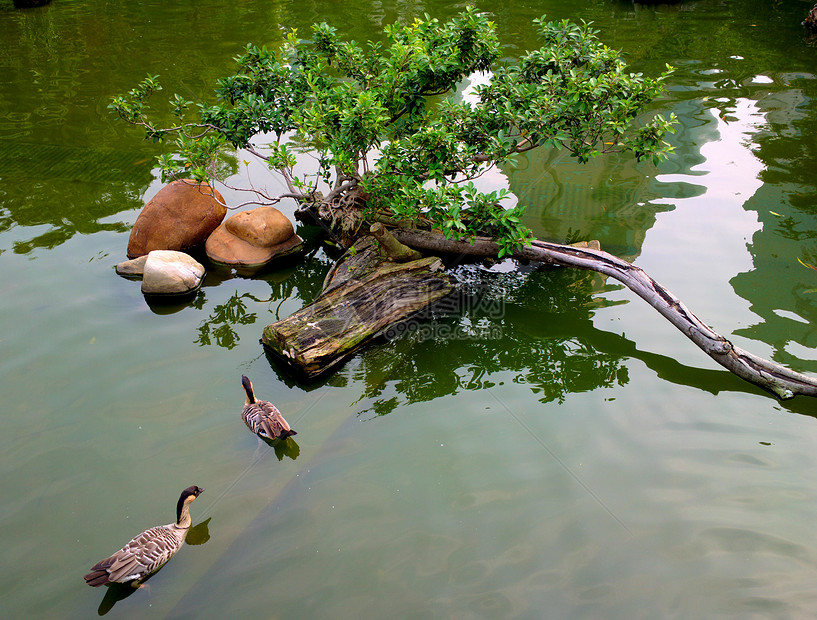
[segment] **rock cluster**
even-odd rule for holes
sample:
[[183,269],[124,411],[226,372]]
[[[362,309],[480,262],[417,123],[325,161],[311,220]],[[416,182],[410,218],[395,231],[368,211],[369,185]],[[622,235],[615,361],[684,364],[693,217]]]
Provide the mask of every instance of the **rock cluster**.
[[142,276],[142,292],[147,296],[157,297],[186,295],[197,290],[201,285],[205,270],[201,264],[182,251],[204,245],[209,260],[217,265],[256,270],[277,259],[303,250],[303,242],[295,233],[293,225],[285,215],[273,207],[262,207],[237,213],[225,221],[226,209],[222,195],[208,185],[188,180],[177,180],[165,186],[146,205],[137,218],[129,239],[127,254],[130,259],[116,266],[117,273],[124,276]]

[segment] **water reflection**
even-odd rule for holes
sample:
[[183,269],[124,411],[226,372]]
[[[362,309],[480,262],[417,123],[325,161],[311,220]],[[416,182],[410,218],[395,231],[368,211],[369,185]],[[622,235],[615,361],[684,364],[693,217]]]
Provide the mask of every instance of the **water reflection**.
[[[688,211],[699,197],[700,213],[675,224],[696,254],[709,256],[717,277],[729,282],[736,294],[748,302],[749,312],[740,307],[729,320],[735,325],[734,334],[771,345],[774,360],[798,371],[817,372],[817,334],[812,327],[817,319],[817,274],[799,264],[798,259],[811,264],[817,256],[817,217],[814,208],[817,185],[814,179],[817,85],[813,69],[813,49],[801,44],[805,36],[801,26],[803,7],[793,3],[710,5],[689,2],[687,10],[710,12],[706,35],[690,39],[671,35],[632,51],[647,65],[669,58],[677,69],[670,86],[673,109],[682,122],[681,131],[673,140],[678,152],[661,166],[663,202]],[[707,196],[679,193],[683,185],[705,187]],[[696,307],[703,317],[713,321],[718,315]],[[656,26],[668,20],[661,10],[656,13]],[[639,25],[652,38],[641,14]],[[746,36],[762,29],[762,36]],[[739,262],[748,249],[748,261]],[[714,221],[720,211],[723,222]],[[628,28],[626,21],[616,28]]]
[[187,545],[198,546],[207,543],[210,539],[209,525],[212,518],[210,517],[205,520],[189,528],[185,538],[185,542]]
[[740,335],[768,343],[774,347],[773,359],[794,369],[807,372],[817,372],[817,332],[814,327],[817,321],[817,274],[800,263],[813,263],[817,255],[817,212],[814,208],[817,188],[813,173],[813,166],[817,153],[814,140],[806,137],[817,135],[817,115],[814,110],[817,99],[817,81],[811,73],[789,78],[790,87],[782,92],[773,92],[758,102],[766,113],[771,131],[757,136],[758,148],[756,152],[767,166],[761,177],[764,184],[752,198],[746,202],[745,208],[756,212],[762,226],[752,237],[747,247],[752,256],[753,268],[739,273],[730,280],[737,293],[750,302],[752,311],[762,319],[736,331]]
[[[471,272],[468,282],[459,286],[460,313],[439,305],[426,317],[417,318],[402,330],[394,330],[392,339],[371,346],[359,355],[359,361],[350,372],[338,372],[325,382],[342,386],[352,379],[364,386],[357,403],[365,405],[359,413],[383,416],[411,403],[428,401],[466,391],[488,390],[500,384],[497,376],[509,370],[515,373],[511,380],[535,393],[540,403],[565,402],[571,394],[629,384],[628,360],[638,360],[664,381],[693,388],[715,395],[728,392],[763,395],[767,393],[726,370],[693,367],[668,356],[655,353],[622,335],[596,327],[593,318],[597,309],[612,305],[602,294],[620,286],[607,284],[599,275],[569,270],[535,270],[530,273],[491,274]],[[776,408],[810,416],[816,415],[809,398],[780,402]],[[475,302],[469,301],[468,291],[479,296]],[[278,362],[268,358],[274,368]]]
[[207,319],[198,326],[198,336],[194,341],[203,346],[212,344],[214,339],[218,346],[229,349],[234,348],[238,343],[238,336],[232,325],[247,325],[255,323],[257,317],[256,313],[247,311],[245,298],[259,303],[271,300],[261,300],[248,293],[240,295],[237,290],[225,303],[216,305]]
[[[206,295],[202,286],[197,289],[187,294],[173,295],[169,295],[165,297],[153,295],[145,296],[145,302],[153,313],[159,315],[169,315],[177,313],[187,308],[203,309],[206,302]],[[135,279],[138,287],[140,280]]]
[[[280,318],[283,303],[295,300],[299,301],[304,305],[312,300],[319,292],[330,261],[323,255],[315,256],[317,248],[313,248],[301,263],[284,269],[258,274],[254,278],[267,282],[270,287],[269,296],[263,297],[247,292],[241,293],[237,290],[223,303],[215,304],[209,311],[208,317],[201,322],[197,328],[198,334],[194,341],[201,346],[215,345],[228,349],[234,348],[240,341],[238,332],[234,326],[255,324],[258,319],[257,312],[251,311],[248,302],[255,304],[252,309],[264,309],[263,320],[272,323]],[[228,279],[233,277],[231,272],[221,270],[207,276],[204,286],[221,286]],[[200,310],[205,308],[206,300],[201,293],[191,305]]]
[[[79,3],[69,3],[34,12],[0,12],[0,24],[4,45],[0,46],[0,68],[9,86],[0,90],[0,167],[4,172],[5,191],[0,232],[16,223],[27,226],[47,225],[53,229],[19,245],[15,250],[24,254],[35,248],[53,248],[78,233],[124,229],[125,223],[99,225],[101,219],[142,206],[140,198],[150,182],[151,162],[160,147],[140,141],[140,132],[115,122],[105,108],[112,95],[128,90],[148,72],[160,74],[168,96],[175,92],[192,99],[208,98],[217,79],[233,71],[232,58],[249,42],[274,46],[280,43],[285,29],[294,27],[305,33],[314,21],[328,20],[357,40],[382,37],[381,27],[396,20],[409,21],[428,12],[443,20],[464,8],[465,4],[409,1],[387,6],[377,2],[334,3],[316,2],[283,2],[260,10],[257,3],[242,0],[229,3],[209,0],[192,5],[156,2],[132,3],[111,2],[92,7]],[[528,7],[480,5],[493,13],[509,59],[539,42],[530,21],[543,13],[564,15],[563,3],[553,0]],[[630,13],[610,0],[590,7],[577,7],[580,17],[615,24]],[[156,18],[167,24],[194,25],[196,35],[167,39],[165,30],[154,26]],[[159,117],[167,113],[160,93],[156,106]],[[666,38],[658,31],[656,41]]]
[[272,447],[277,458],[280,462],[286,457],[293,460],[297,459],[300,454],[300,446],[291,436],[284,439],[268,440],[262,438],[263,441]]
[[99,616],[103,616],[110,612],[116,604],[134,594],[138,590],[127,584],[113,583],[106,586],[106,592],[98,608],[97,612]]
[[435,307],[432,316],[412,320],[404,330],[396,330],[391,334],[395,339],[365,351],[353,376],[364,388],[360,399],[372,402],[366,411],[383,416],[406,404],[430,400],[463,391],[488,389],[496,385],[492,374],[510,370],[515,373],[513,381],[527,386],[538,395],[540,402],[563,402],[569,394],[627,383],[628,378],[623,356],[596,348],[585,336],[594,330],[591,320],[593,311],[607,302],[597,294],[606,289],[603,280],[593,274],[569,270],[535,270],[529,273],[483,273],[470,266],[459,272],[460,283],[459,294],[454,296],[459,309],[457,314],[443,304]]
[[0,169],[4,170],[2,187],[0,187],[0,234],[16,226],[29,227],[25,239],[15,241],[12,248],[15,253],[27,254],[36,249],[53,249],[78,234],[88,235],[104,231],[127,232],[131,224],[114,216],[123,210],[141,208],[141,190],[149,178],[149,174],[144,175],[144,182],[127,180],[114,183],[88,183],[80,178],[68,179],[51,178],[48,182],[40,182],[43,177],[15,173],[7,168],[0,147]]
[[517,165],[509,174],[510,188],[518,197],[520,204],[531,206],[525,220],[539,238],[561,242],[571,237],[600,240],[603,249],[631,261],[639,255],[647,232],[655,222],[656,214],[672,207],[646,201],[659,195],[649,186],[650,176],[645,176],[643,167],[624,157],[611,156],[609,161],[580,165],[561,152],[546,152],[518,159]]
[[[238,1],[233,3],[205,2],[192,6],[150,2],[134,5],[116,2],[91,7],[82,3],[66,3],[34,11],[0,11],[0,71],[4,78],[0,90],[0,168],[2,175],[0,233],[15,225],[49,227],[16,244],[13,251],[26,254],[36,248],[52,249],[76,235],[108,230],[120,232],[128,230],[128,222],[101,223],[104,219],[142,206],[141,197],[150,182],[152,162],[159,149],[157,145],[141,141],[139,132],[117,124],[105,109],[112,95],[129,90],[147,71],[160,72],[174,90],[191,98],[211,90],[218,76],[225,74],[233,56],[255,33],[240,32],[248,22],[258,23],[259,14],[248,20],[246,16],[256,10],[255,3]],[[156,14],[166,23],[195,24],[196,36],[167,38],[164,29],[155,27]],[[275,11],[264,11],[265,24],[258,24],[275,38],[279,16]],[[226,32],[233,23],[236,29],[234,36]],[[155,60],[163,55],[164,59],[157,68]]]

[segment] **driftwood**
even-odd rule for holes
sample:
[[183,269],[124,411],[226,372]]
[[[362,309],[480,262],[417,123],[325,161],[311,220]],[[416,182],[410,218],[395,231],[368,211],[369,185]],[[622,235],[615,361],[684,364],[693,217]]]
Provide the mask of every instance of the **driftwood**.
[[[759,386],[782,399],[789,399],[799,394],[817,397],[817,380],[740,349],[704,324],[676,297],[639,268],[599,249],[574,247],[536,240],[530,246],[514,253],[513,258],[594,271],[618,280],[651,305],[715,361],[744,380]],[[476,238],[472,243],[447,239],[439,233],[402,229],[393,231],[396,238],[404,244],[417,249],[437,253],[460,254],[476,256],[497,256],[499,246],[488,238]]]
[[314,378],[337,365],[374,337],[452,292],[453,284],[450,277],[441,272],[442,264],[439,258],[431,257],[404,263],[382,262],[375,239],[368,237],[357,242],[332,269],[326,278],[323,292],[316,300],[287,318],[267,326],[263,331],[262,342],[273,355],[309,378]]

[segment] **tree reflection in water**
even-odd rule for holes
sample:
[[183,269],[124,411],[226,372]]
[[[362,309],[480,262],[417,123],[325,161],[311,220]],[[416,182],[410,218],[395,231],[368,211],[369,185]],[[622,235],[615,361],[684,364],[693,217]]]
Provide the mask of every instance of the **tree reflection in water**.
[[[240,337],[233,326],[254,324],[258,319],[258,314],[249,308],[268,310],[262,313],[262,322],[266,323],[278,320],[281,306],[284,302],[294,300],[304,305],[313,300],[319,293],[325,274],[329,267],[330,261],[327,257],[310,255],[305,257],[296,266],[255,275],[253,279],[264,279],[270,286],[270,297],[260,297],[248,292],[240,293],[239,289],[223,303],[214,305],[206,319],[201,322],[197,329],[198,335],[194,341],[202,346],[214,344],[231,350],[238,345]],[[202,294],[191,304],[198,309],[203,309],[207,302]],[[253,308],[251,301],[259,305]]]
[[[611,302],[603,293],[621,288],[617,283],[609,284],[598,274],[567,269],[550,270],[528,266],[514,266],[509,273],[495,273],[470,264],[452,271],[458,282],[457,292],[431,309],[394,328],[353,357],[351,364],[308,383],[294,376],[267,353],[268,362],[283,383],[307,392],[326,386],[343,387],[359,380],[362,392],[356,402],[369,404],[360,412],[384,415],[405,404],[428,401],[465,390],[489,389],[505,379],[528,387],[544,402],[564,402],[570,394],[629,383],[627,360],[637,359],[663,380],[717,394],[724,391],[754,393],[759,390],[724,370],[689,367],[679,363],[676,359],[651,352],[624,336],[597,327],[593,318],[598,309],[627,301]],[[225,303],[214,306],[208,318],[199,325],[197,343],[234,348],[240,339],[233,326],[261,323],[276,321],[284,301],[299,307],[317,298],[331,259],[319,252],[289,270],[256,276],[267,280],[271,288],[269,298],[236,291]],[[200,310],[207,306],[203,291],[191,305]],[[785,404],[787,409],[803,413],[797,400]],[[279,459],[293,455],[275,453]],[[511,267],[510,261],[495,268]]]
[[454,309],[449,299],[426,316],[413,319],[393,339],[364,352],[354,377],[365,386],[361,399],[371,400],[372,405],[364,411],[384,416],[402,405],[429,400],[461,391],[492,388],[495,384],[494,374],[513,371],[513,382],[529,385],[533,392],[541,395],[541,402],[563,402],[568,394],[628,383],[628,373],[622,362],[626,356],[596,347],[586,336],[597,332],[591,321],[594,309],[610,304],[597,294],[611,289],[595,274],[570,270],[533,270],[528,273],[485,273],[471,266],[456,271],[460,286]]
[[213,340],[219,346],[229,349],[236,347],[239,339],[232,325],[247,325],[255,323],[257,317],[256,313],[247,311],[247,306],[244,300],[249,299],[258,302],[264,301],[248,293],[240,294],[236,291],[225,303],[216,305],[210,314],[208,319],[202,322],[198,328],[198,335],[195,342],[203,346],[213,344]]

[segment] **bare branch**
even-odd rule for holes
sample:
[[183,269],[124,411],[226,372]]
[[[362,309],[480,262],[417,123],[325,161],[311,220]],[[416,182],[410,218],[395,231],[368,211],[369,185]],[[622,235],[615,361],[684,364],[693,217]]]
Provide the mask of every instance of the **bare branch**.
[[339,196],[351,190],[357,186],[359,182],[355,179],[353,179],[344,183],[330,191],[324,199],[324,201],[328,203],[334,200]]
[[[639,268],[601,250],[563,245],[534,240],[530,246],[514,252],[513,258],[535,261],[593,271],[609,276],[621,282],[653,307],[716,362],[743,379],[768,391],[781,399],[788,399],[798,395],[817,396],[817,380],[750,353],[737,347],[702,322],[674,295]],[[393,231],[394,237],[408,246],[423,250],[481,256],[498,256],[499,246],[488,238],[479,237],[470,242],[449,240],[440,234],[414,230],[401,229]]]

